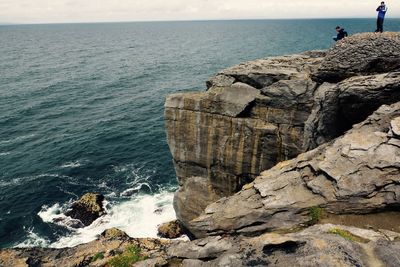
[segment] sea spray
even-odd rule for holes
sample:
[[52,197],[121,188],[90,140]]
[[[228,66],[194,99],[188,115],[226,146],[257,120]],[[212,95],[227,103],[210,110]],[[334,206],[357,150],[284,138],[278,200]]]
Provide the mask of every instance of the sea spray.
[[157,237],[157,226],[162,223],[174,220],[176,217],[172,204],[173,198],[173,191],[167,190],[153,195],[145,194],[134,196],[128,199],[113,203],[106,203],[107,215],[100,217],[90,225],[86,227],[75,229],[71,227],[70,221],[63,213],[69,204],[60,205],[58,203],[50,207],[46,206],[38,213],[39,217],[46,223],[57,223],[69,229],[71,233],[58,239],[57,241],[50,244],[41,241],[43,238],[37,235],[29,235],[28,240],[24,242],[24,246],[40,243],[47,246],[56,248],[67,247],[71,247],[95,240],[104,230],[115,227],[124,231],[130,236],[136,238],[153,237]]

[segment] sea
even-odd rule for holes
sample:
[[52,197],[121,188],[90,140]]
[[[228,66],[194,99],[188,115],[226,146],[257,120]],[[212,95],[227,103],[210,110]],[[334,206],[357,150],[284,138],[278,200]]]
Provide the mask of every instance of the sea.
[[[133,237],[156,237],[158,224],[175,219],[175,214],[172,205],[173,193],[177,188],[177,182],[164,130],[163,107],[166,95],[177,92],[204,91],[206,79],[222,69],[244,61],[317,49],[329,49],[334,43],[335,27],[341,24],[350,34],[375,31],[375,19],[326,19],[322,20],[250,20],[228,21],[148,22],[76,24],[10,25],[0,26],[0,248],[13,247],[68,247],[91,241],[104,230],[113,227],[120,228]],[[63,213],[73,202],[86,192],[97,192],[105,195],[107,214],[86,228],[72,229]],[[386,19],[385,30],[400,31],[400,19]]]

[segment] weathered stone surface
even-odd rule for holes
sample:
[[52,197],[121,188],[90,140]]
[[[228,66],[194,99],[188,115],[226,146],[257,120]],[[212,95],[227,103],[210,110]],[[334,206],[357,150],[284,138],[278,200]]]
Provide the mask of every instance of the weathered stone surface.
[[302,54],[261,59],[247,62],[231,67],[220,72],[215,76],[210,79],[207,83],[207,88],[230,86],[236,82],[244,83],[259,89],[269,86],[278,81],[283,80],[304,79],[317,70],[322,59],[325,55],[325,51],[310,51]]
[[314,104],[311,115],[309,116],[305,125],[304,148],[307,150],[314,148],[337,137],[347,130],[353,125],[362,121],[374,111],[384,104],[391,104],[400,101],[400,72],[392,72],[383,74],[353,77],[345,80],[337,84],[324,83],[315,91],[314,98]]
[[400,149],[398,137],[391,134],[391,122],[400,116],[400,101],[390,106],[383,106],[366,120],[357,125],[343,136],[330,143],[309,152],[300,155],[295,159],[283,162],[269,170],[262,173],[250,186],[233,196],[222,199],[208,206],[203,214],[189,223],[189,229],[198,237],[208,235],[228,233],[255,234],[268,230],[287,229],[307,224],[311,219],[309,214],[311,208],[316,206],[324,208],[328,212],[337,214],[356,213],[366,213],[398,207],[400,203]]
[[140,248],[140,252],[143,257],[151,257],[152,260],[145,263],[137,263],[138,266],[162,266],[167,258],[166,254],[166,250],[170,245],[172,241],[146,238],[147,239],[138,239],[130,238],[124,233],[116,229],[106,230],[97,240],[71,248],[52,249],[54,248],[25,248],[0,250],[0,266],[9,267],[48,267],[61,266],[65,267],[88,266],[110,266],[108,262],[125,251],[130,247]]
[[260,60],[239,65],[223,71],[208,83],[210,87],[208,91],[203,93],[182,93],[168,96],[165,105],[165,115],[168,143],[173,156],[176,172],[181,186],[176,195],[174,204],[179,219],[184,223],[199,215],[206,205],[222,197],[231,195],[239,190],[243,185],[252,180],[263,170],[270,168],[280,161],[294,157],[303,152],[303,140],[304,124],[311,112],[313,105],[312,95],[316,88],[316,83],[309,78],[311,71],[316,69],[322,52],[310,52],[304,54]]
[[80,199],[72,204],[71,209],[66,212],[65,215],[70,217],[74,219],[80,220],[84,226],[88,226],[94,221],[101,216],[105,214],[105,211],[103,205],[104,196],[100,194],[88,193],[83,195]]
[[400,117],[398,117],[396,118],[391,121],[391,129],[393,134],[397,136],[400,136]]
[[[395,266],[400,264],[399,259],[395,257],[400,251],[400,243],[390,241],[385,234],[373,231],[337,225],[328,224],[314,226],[296,233],[282,234],[270,233],[251,238],[241,237],[211,237],[186,243],[173,244],[167,251],[169,258],[179,258],[182,262],[182,266],[199,266],[203,267],[214,266],[330,266]],[[349,234],[348,239],[334,232]],[[399,238],[399,234],[394,233]]]
[[368,75],[382,73],[400,69],[400,33],[387,32],[382,34],[368,33],[357,34],[347,38],[339,42],[328,52],[319,69],[314,75],[314,79],[320,82],[338,82],[346,78],[358,75]]
[[[294,158],[300,154],[315,148],[341,135],[355,124],[362,121],[382,104],[390,104],[400,101],[400,72],[387,72],[393,69],[390,64],[381,64],[381,70],[388,73],[377,74],[347,78],[335,84],[319,80],[315,81],[311,79],[322,70],[321,64],[335,63],[335,58],[329,55],[341,53],[341,49],[357,49],[371,37],[371,42],[366,53],[374,51],[381,57],[380,46],[382,41],[387,47],[392,41],[395,48],[397,44],[397,34],[381,34],[382,40],[377,40],[376,35],[366,34],[347,39],[327,53],[323,51],[312,51],[301,54],[262,59],[248,62],[223,70],[207,82],[208,92],[174,94],[167,97],[165,108],[165,115],[168,143],[171,150],[180,187],[176,194],[174,203],[178,218],[185,226],[203,211],[206,206],[222,197],[231,195],[240,190],[243,185],[251,181],[262,172],[282,161]],[[391,50],[387,52],[395,58],[397,52]],[[353,75],[360,75],[367,72],[349,72]]]
[[126,233],[121,230],[120,230],[116,228],[106,229],[103,233],[100,234],[101,238],[106,239],[128,239],[129,237]]
[[[395,241],[400,238],[400,234],[388,231],[381,232],[337,225],[326,224],[324,225],[317,225],[298,232],[284,234],[270,233],[254,237],[232,236],[215,236],[189,242],[183,241],[168,241],[152,239],[113,238],[109,239],[103,237],[93,242],[72,248],[54,249],[41,249],[37,248],[0,250],[0,266],[13,266],[18,267],[39,266],[43,267],[58,266],[110,266],[109,261],[122,253],[128,248],[133,246],[141,249],[141,255],[147,258],[132,265],[149,267],[162,266],[200,266],[204,267],[217,266],[321,266],[399,266],[400,262],[397,256],[400,252],[400,243]],[[103,257],[98,257],[99,253]]]
[[162,237],[163,238],[173,239],[178,238],[185,234],[184,230],[180,222],[176,220],[174,221],[168,222],[160,225],[158,228],[158,236]]

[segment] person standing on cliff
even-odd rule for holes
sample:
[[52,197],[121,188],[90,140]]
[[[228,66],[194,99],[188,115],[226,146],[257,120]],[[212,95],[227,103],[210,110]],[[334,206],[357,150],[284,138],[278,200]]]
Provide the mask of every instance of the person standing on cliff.
[[337,36],[333,38],[336,42],[348,36],[348,34],[344,29],[339,26],[336,27]]
[[378,32],[382,33],[383,31],[383,26],[385,15],[388,9],[385,4],[385,2],[381,2],[381,3],[376,10],[378,13],[377,24],[377,28],[375,32]]

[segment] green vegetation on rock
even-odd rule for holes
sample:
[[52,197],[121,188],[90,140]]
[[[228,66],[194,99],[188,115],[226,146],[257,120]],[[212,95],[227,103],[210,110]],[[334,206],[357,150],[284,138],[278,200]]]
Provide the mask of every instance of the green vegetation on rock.
[[145,260],[147,258],[141,254],[141,249],[135,246],[129,246],[123,253],[117,256],[116,256],[109,261],[108,264],[113,267],[129,267],[133,264],[139,261]]
[[347,240],[354,242],[365,243],[367,243],[371,240],[369,240],[353,234],[351,232],[341,229],[337,228],[333,228],[329,230],[330,235],[331,234],[335,234]]
[[309,207],[310,225],[312,225],[317,224],[322,218],[324,211],[322,208],[318,207],[311,207],[310,209]]
[[98,252],[100,253],[97,253],[92,257],[91,262],[95,262],[95,261],[104,259],[104,253],[102,252]]

